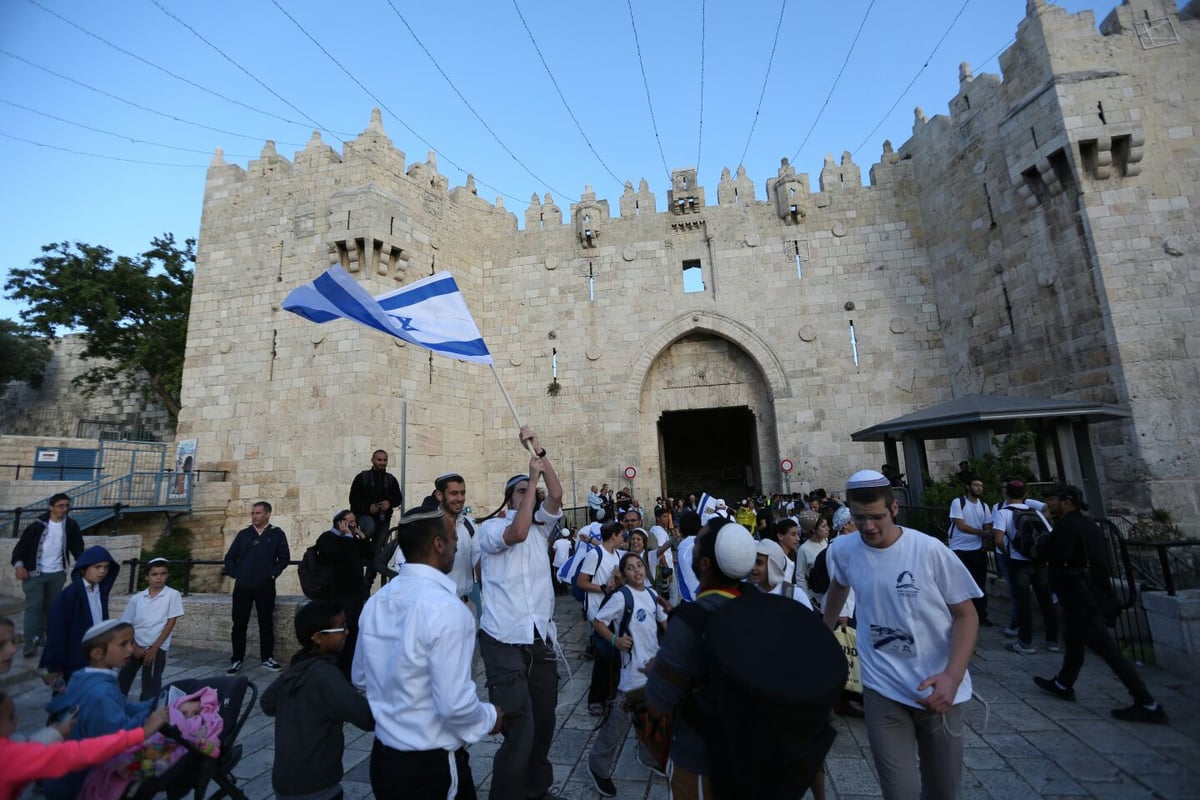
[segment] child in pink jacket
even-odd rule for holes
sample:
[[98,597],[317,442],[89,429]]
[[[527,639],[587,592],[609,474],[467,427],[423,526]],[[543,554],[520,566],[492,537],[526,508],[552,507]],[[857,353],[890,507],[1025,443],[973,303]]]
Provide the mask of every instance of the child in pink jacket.
[[87,739],[49,743],[12,741],[11,737],[18,727],[13,699],[0,691],[0,763],[5,765],[0,772],[0,800],[13,800],[19,796],[27,784],[35,780],[60,777],[70,772],[92,766],[128,749],[139,745],[160,729],[167,720],[167,709],[163,708],[151,713],[143,727]]

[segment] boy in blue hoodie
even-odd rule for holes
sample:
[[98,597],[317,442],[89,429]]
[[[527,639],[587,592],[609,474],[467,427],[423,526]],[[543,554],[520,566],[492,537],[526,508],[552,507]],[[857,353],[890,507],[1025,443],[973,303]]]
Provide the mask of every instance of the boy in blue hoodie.
[[[88,666],[73,675],[65,690],[50,701],[45,708],[52,719],[60,719],[76,709],[76,723],[69,735],[70,739],[84,739],[142,726],[152,710],[154,699],[135,703],[127,702],[117,683],[116,670],[124,666],[132,654],[133,642],[133,625],[116,620],[108,620],[93,626],[83,633],[79,650],[88,658]],[[78,795],[88,771],[80,770],[56,779],[43,781],[43,787],[47,800],[70,800]]]
[[85,632],[95,625],[108,619],[108,598],[119,571],[119,566],[106,549],[98,545],[85,549],[73,567],[71,584],[56,597],[51,607],[47,627],[46,644],[39,666],[47,671],[45,682],[53,686],[59,678],[66,682],[74,672],[89,665],[87,654],[81,647]]

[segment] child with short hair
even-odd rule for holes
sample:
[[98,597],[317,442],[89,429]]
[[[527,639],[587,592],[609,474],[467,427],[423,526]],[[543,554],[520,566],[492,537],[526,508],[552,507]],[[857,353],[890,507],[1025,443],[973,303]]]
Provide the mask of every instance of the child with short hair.
[[136,674],[141,669],[141,684],[140,701],[156,697],[161,689],[162,678],[174,626],[184,613],[181,594],[166,584],[168,573],[168,560],[160,557],[147,561],[148,588],[131,597],[120,619],[134,626],[133,656],[118,673],[118,683],[122,694],[128,694]]
[[60,777],[73,770],[85,770],[131,748],[138,746],[161,728],[167,722],[167,712],[165,708],[150,714],[142,726],[105,735],[76,741],[22,742],[14,740],[13,735],[18,726],[13,699],[0,690],[0,763],[4,764],[4,769],[0,771],[0,800],[14,800],[19,797],[27,784],[33,781]]
[[[153,700],[130,704],[120,691],[115,672],[129,660],[133,645],[133,625],[116,620],[107,620],[91,627],[82,636],[81,651],[87,656],[88,666],[72,675],[64,691],[52,699],[45,708],[52,720],[75,714],[75,725],[69,737],[76,740],[109,734],[144,725],[151,711]],[[43,789],[48,800],[70,800],[78,796],[86,775],[86,770],[68,772],[63,777],[43,782]]]
[[60,680],[68,682],[73,673],[89,665],[86,651],[80,648],[85,632],[94,626],[108,619],[108,602],[109,594],[119,572],[119,566],[105,547],[93,546],[85,550],[77,560],[73,569],[71,583],[55,599],[51,606],[47,628],[46,645],[38,665],[47,671],[44,679],[48,685],[55,685]]
[[260,703],[265,714],[275,717],[275,758],[272,773],[272,784],[278,800],[303,797],[307,800],[333,800],[342,797],[341,777],[344,742],[343,723],[349,722],[364,730],[374,730],[374,722],[367,699],[355,690],[338,666],[338,655],[345,644],[347,633],[346,620],[340,604],[333,601],[315,600],[299,608],[295,621],[296,636],[303,649],[294,656],[291,663],[263,694]]
[[[667,613],[658,602],[656,594],[646,585],[647,567],[640,555],[631,552],[624,554],[619,563],[620,573],[624,580],[624,587],[608,595],[595,612],[592,625],[597,634],[609,639],[619,653],[621,664],[617,695],[601,725],[588,757],[588,768],[594,784],[602,796],[611,797],[617,792],[611,779],[618,748],[625,739],[632,721],[631,713],[625,708],[628,694],[644,687],[648,678],[643,670],[658,651],[658,628],[665,628]],[[627,619],[627,630],[622,630],[621,622]],[[632,607],[627,609],[627,599],[632,600]]]

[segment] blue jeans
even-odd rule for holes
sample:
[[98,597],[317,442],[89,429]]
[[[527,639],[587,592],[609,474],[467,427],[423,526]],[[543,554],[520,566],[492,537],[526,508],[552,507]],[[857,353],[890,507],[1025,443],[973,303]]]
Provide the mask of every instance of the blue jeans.
[[1014,591],[1014,606],[1017,612],[1018,637],[1020,642],[1028,647],[1031,643],[1033,626],[1031,588],[1037,599],[1045,627],[1045,634],[1047,643],[1058,643],[1058,626],[1056,612],[1049,589],[1045,564],[1028,561],[1010,559],[1009,570]]

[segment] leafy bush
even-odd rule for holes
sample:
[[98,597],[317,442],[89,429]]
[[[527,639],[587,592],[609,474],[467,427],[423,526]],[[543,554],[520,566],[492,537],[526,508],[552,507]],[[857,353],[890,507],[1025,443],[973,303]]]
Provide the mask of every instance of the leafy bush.
[[[1036,436],[1022,424],[1013,432],[1003,437],[993,437],[992,442],[993,451],[976,458],[969,459],[969,471],[980,478],[984,485],[984,500],[993,505],[1002,499],[1002,482],[1005,478],[1018,477],[1029,483],[1036,478],[1029,466],[1029,459],[1034,451]],[[965,494],[965,487],[960,483],[955,473],[937,482],[926,476],[926,487],[922,495],[921,505],[945,509],[948,513],[952,500]],[[1031,489],[1031,497],[1036,493]]]
[[[169,533],[160,537],[149,550],[143,549],[141,556],[142,563],[139,568],[138,590],[146,589],[147,585],[145,565],[148,560],[159,557],[166,558],[172,562],[191,560],[193,533],[188,527],[174,526]],[[191,567],[171,563],[167,585],[180,591],[184,589]]]

